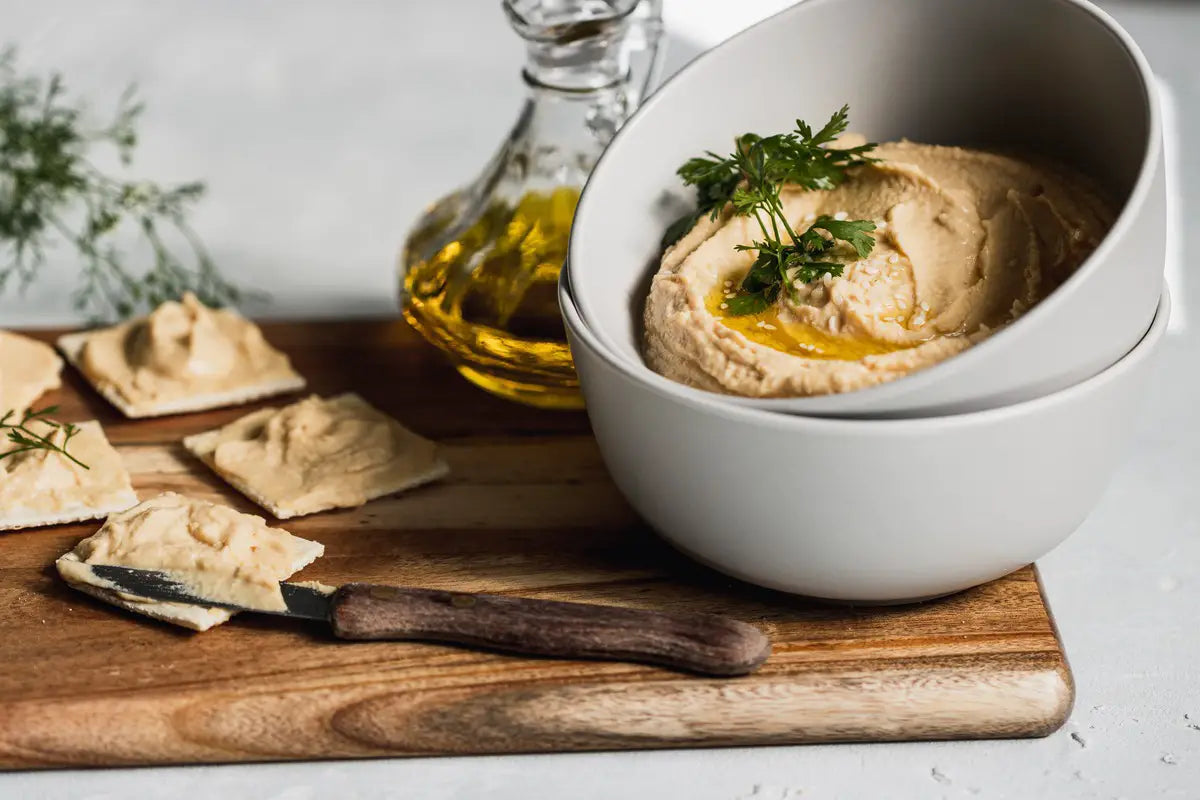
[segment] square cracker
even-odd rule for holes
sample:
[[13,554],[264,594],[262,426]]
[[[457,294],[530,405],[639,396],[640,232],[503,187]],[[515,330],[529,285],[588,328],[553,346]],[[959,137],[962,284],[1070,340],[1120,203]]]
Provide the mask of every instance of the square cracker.
[[204,393],[148,405],[133,405],[111,387],[97,385],[80,366],[80,358],[84,347],[92,332],[79,332],[61,336],[57,341],[57,347],[69,363],[76,368],[96,391],[128,418],[136,419],[202,411],[249,403],[264,398],[301,390],[307,385],[305,379],[300,375],[255,383],[218,392]]
[[134,491],[130,491],[115,497],[111,502],[89,506],[82,504],[66,508],[56,513],[49,513],[24,510],[0,512],[0,531],[7,531],[67,524],[103,518],[113,513],[125,510],[137,504],[138,500]]
[[[283,409],[271,407],[258,410],[220,428],[186,437],[183,442],[185,448],[203,462],[232,487],[277,518],[282,520],[347,506],[329,505],[310,511],[299,512],[283,507],[274,499],[267,496],[250,481],[240,479],[221,470],[215,462],[215,452],[222,433],[238,427],[255,425],[264,423]],[[400,480],[378,486],[366,492],[366,502],[405,491],[437,480],[448,474],[450,468],[440,457],[434,456],[428,465]],[[355,393],[343,393],[327,400],[345,400],[360,403],[386,418],[401,437],[423,442],[428,441],[403,426],[396,420],[371,406]]]
[[[33,407],[35,403],[44,393],[60,387],[63,362],[50,346],[38,340],[8,331],[0,330],[0,413],[10,410],[18,414]],[[46,368],[36,374],[33,380],[29,381],[29,375],[22,370],[26,381],[14,381],[5,373],[6,363],[11,366],[12,360],[28,364],[31,354],[35,362],[41,357]]]
[[[0,531],[64,524],[102,518],[109,514],[127,509],[137,504],[138,499],[131,485],[130,478],[121,461],[119,455],[108,441],[98,421],[88,421],[76,424],[80,431],[71,442],[86,441],[87,445],[104,463],[95,464],[96,471],[87,474],[117,479],[116,484],[103,498],[92,503],[77,502],[53,511],[49,511],[27,506],[0,508]],[[120,470],[114,477],[113,470]]]
[[[135,597],[115,590],[109,582],[95,575],[73,550],[56,559],[56,567],[63,578],[72,588],[120,608],[197,631],[204,631],[227,621],[238,612],[230,609],[148,599]],[[292,536],[290,540],[293,546],[289,575],[280,576],[280,580],[284,580],[313,562],[324,553],[324,546],[320,543]]]

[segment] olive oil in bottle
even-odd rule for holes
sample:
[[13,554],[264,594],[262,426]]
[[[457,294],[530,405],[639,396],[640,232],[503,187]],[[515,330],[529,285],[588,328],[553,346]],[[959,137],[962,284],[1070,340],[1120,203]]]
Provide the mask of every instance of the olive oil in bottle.
[[[558,187],[548,192],[532,191],[521,197],[513,207],[497,200],[480,219],[425,260],[415,259],[406,264],[404,315],[419,332],[451,355],[461,373],[490,392],[538,406],[561,408],[580,407],[578,388],[557,302],[557,280],[565,257],[570,226],[579,192],[575,187]],[[414,240],[427,232],[419,228],[413,234]]]
[[[421,335],[447,354],[463,376],[497,395],[545,408],[580,408],[582,402],[557,302],[557,282],[566,254],[571,223],[582,186],[607,142],[629,115],[656,72],[661,0],[505,0],[504,7],[515,30],[526,40],[528,59],[523,73],[528,95],[514,129],[482,174],[469,185],[435,203],[417,223],[406,240],[400,260],[402,309],[406,318]],[[645,51],[644,79],[634,86],[632,65],[634,54]]]

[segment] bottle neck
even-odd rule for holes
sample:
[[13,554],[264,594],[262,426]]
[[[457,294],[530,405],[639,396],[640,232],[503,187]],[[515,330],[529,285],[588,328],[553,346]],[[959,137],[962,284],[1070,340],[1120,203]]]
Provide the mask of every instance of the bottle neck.
[[[527,60],[522,73],[527,89],[526,101],[514,128],[487,168],[464,194],[480,204],[500,195],[514,201],[527,192],[566,186],[581,187],[604,148],[637,105],[640,91],[655,71],[658,36],[661,31],[660,0],[503,0],[511,24],[527,45]],[[648,67],[634,87],[635,64],[644,59]]]
[[526,72],[525,79],[528,88],[526,103],[518,128],[524,130],[526,138],[532,139],[535,144],[552,145],[557,149],[574,151],[579,157],[589,159],[588,170],[633,110],[627,80],[616,80],[596,88],[565,89],[558,86],[548,86],[535,81]]
[[[523,76],[529,91],[526,111],[521,115],[535,137],[562,145],[574,141],[576,150],[593,152],[592,163],[640,101],[640,95],[657,74],[662,0],[504,0],[504,7],[515,30],[526,41],[527,55]],[[518,124],[516,135],[526,126]]]
[[627,83],[630,78],[630,71],[628,53],[622,42],[625,33],[618,26],[607,35],[583,39],[566,44],[537,42],[527,42],[527,60],[523,72],[525,80],[530,86],[563,92],[586,92],[608,88]]

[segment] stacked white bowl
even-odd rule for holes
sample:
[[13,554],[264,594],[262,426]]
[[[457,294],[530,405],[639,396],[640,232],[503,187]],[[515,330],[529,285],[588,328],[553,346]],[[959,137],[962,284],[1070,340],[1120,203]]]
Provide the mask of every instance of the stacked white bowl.
[[[587,184],[576,215],[559,297],[592,424],[611,475],[630,502],[662,536],[703,563],[758,585],[822,598],[861,603],[902,602],[947,594],[1003,575],[1047,553],[1070,534],[1094,507],[1123,451],[1170,309],[1163,285],[1165,198],[1159,113],[1150,70],[1137,46],[1112,19],[1084,0],[1011,0],[1001,4],[953,0],[807,0],[752,28],[695,60],[646,102],[612,142]],[[716,394],[684,386],[654,373],[641,358],[641,318],[663,231],[687,200],[674,169],[695,153],[724,150],[740,132],[788,130],[795,119],[821,119],[848,102],[854,130],[877,142],[899,139],[1031,151],[1071,164],[1100,182],[1120,204],[1120,215],[1100,246],[1062,286],[1014,323],[950,360],[878,387],[821,397],[756,399]]]

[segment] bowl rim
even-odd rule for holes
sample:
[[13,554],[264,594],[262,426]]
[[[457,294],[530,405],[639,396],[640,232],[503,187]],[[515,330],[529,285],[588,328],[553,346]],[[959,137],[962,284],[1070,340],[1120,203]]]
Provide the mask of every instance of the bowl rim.
[[[1012,329],[1029,327],[1021,324],[1028,320],[1038,321],[1056,313],[1083,281],[1089,280],[1119,241],[1129,235],[1148,197],[1162,161],[1161,107],[1153,71],[1136,41],[1112,16],[1089,0],[1042,0],[1078,9],[1084,18],[1104,28],[1126,52],[1140,80],[1148,128],[1137,178],[1115,221],[1098,246],[1064,282],[1019,318],[958,355],[887,382],[854,390],[844,395],[887,402],[890,396],[918,392],[950,376],[951,372],[974,368],[997,349],[1013,341]],[[801,0],[740,32],[695,57],[659,86],[624,124],[593,166],[593,174],[602,168],[625,139],[634,134],[644,118],[657,105],[668,88],[741,38],[805,7],[845,0]],[[831,395],[765,398],[733,397],[700,389],[694,391],[730,400],[742,408],[797,414],[811,413],[833,418],[844,415],[889,413],[890,409],[804,409],[807,400],[822,406],[830,402]],[[572,256],[581,227],[577,223],[591,212],[592,182],[586,181],[576,207],[562,274],[573,273],[577,259]],[[634,362],[602,329],[594,326],[596,315],[589,313],[585,297],[575,301],[580,318],[606,350],[624,362]],[[639,353],[636,362],[649,371]]]
[[785,413],[724,402],[726,396],[694,388],[659,375],[643,365],[638,369],[616,357],[596,341],[596,336],[584,322],[565,281],[559,281],[558,298],[567,331],[607,366],[627,379],[660,396],[717,416],[740,422],[788,430],[810,430],[818,428],[828,431],[869,430],[876,433],[942,430],[998,422],[1052,408],[1097,390],[1117,379],[1154,354],[1165,337],[1171,310],[1170,291],[1165,284],[1152,322],[1137,343],[1119,359],[1094,375],[1062,389],[1011,404],[975,411],[937,416],[886,418],[844,418]]

